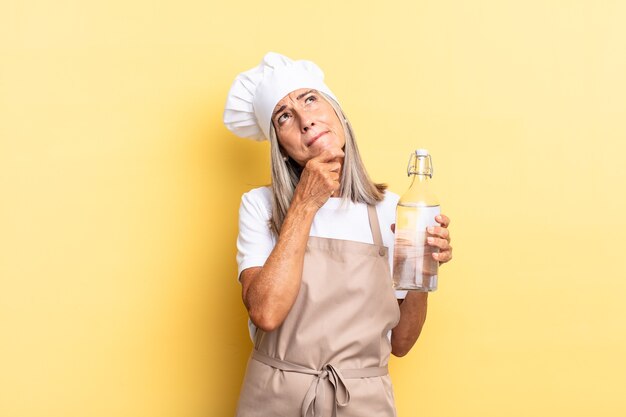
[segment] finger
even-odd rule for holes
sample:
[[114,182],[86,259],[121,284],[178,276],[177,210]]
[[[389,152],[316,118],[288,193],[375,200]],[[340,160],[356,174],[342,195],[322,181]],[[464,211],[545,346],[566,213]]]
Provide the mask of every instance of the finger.
[[432,226],[427,228],[427,230],[430,235],[437,236],[446,240],[450,241],[450,232],[446,229],[442,227]]
[[449,243],[446,239],[442,239],[434,237],[428,237],[427,240],[428,245],[431,246],[439,248],[441,250],[448,250],[450,247]]
[[344,157],[344,153],[340,148],[334,147],[332,148],[326,149],[319,155],[312,159],[312,160],[316,160],[320,162],[329,162],[339,158],[343,158]]
[[329,189],[335,190],[339,188],[340,184],[340,177],[338,173],[334,172],[329,172],[324,175],[324,182]]
[[434,253],[432,254],[433,258],[441,263],[445,263],[450,261],[452,258],[452,254],[451,247],[449,251],[443,251],[438,253]]
[[342,164],[339,162],[332,161],[330,162],[318,162],[312,166],[318,167],[320,171],[337,172],[341,171]]
[[342,164],[338,162],[333,161],[333,162],[324,163],[323,166],[329,171],[334,172],[338,172],[341,170]]
[[307,162],[305,166],[305,170],[312,172],[316,172],[324,174],[329,172],[333,172],[338,173],[341,169],[341,163],[335,162],[321,162],[313,158]]
[[328,174],[328,180],[331,181],[329,184],[336,183],[338,184],[339,182],[339,175],[336,173],[332,172]]
[[450,219],[446,216],[442,214],[440,214],[436,216],[435,219],[442,227],[446,228],[448,227],[450,223]]
[[452,259],[452,254],[449,252],[440,252],[438,253],[433,253],[433,259],[439,261],[439,264],[445,264],[446,262],[450,262]]

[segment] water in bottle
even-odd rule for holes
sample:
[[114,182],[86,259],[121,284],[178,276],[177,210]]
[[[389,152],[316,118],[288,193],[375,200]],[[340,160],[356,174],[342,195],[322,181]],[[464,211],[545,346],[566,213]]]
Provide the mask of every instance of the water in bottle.
[[431,179],[433,174],[432,159],[427,150],[419,149],[411,154],[407,174],[413,178],[410,188],[400,199],[397,207],[396,216],[393,275],[394,289],[401,290],[432,291],[437,290],[438,261],[433,258],[432,254],[438,252],[438,248],[428,245],[426,240],[428,236],[427,227],[439,225],[434,218],[440,213],[440,207],[432,189]]

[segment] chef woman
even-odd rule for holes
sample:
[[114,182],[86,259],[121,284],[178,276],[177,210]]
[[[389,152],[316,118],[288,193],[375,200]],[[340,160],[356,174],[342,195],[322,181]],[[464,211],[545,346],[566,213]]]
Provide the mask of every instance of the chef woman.
[[[398,197],[370,179],[360,157],[352,128],[337,99],[323,81],[323,72],[311,61],[295,61],[270,51],[258,66],[238,75],[229,92],[224,113],[224,124],[239,137],[270,141],[272,185],[253,189],[243,195],[239,213],[238,265],[243,301],[248,311],[254,348],[249,360],[237,408],[237,417],[396,416],[393,391],[387,367],[390,354],[404,356],[418,338],[426,317],[427,293],[397,293],[393,291],[390,268],[393,246],[393,224]],[[428,243],[440,250],[432,256],[442,264],[452,259],[447,216],[441,215],[435,219],[440,226],[429,229]]]

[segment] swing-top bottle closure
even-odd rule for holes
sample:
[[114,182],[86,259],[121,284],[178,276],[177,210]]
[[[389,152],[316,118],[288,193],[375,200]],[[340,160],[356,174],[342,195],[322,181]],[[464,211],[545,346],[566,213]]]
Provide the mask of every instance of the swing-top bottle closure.
[[[407,167],[407,176],[416,175],[427,175],[432,178],[434,171],[431,155],[429,153],[427,149],[417,149],[410,155]],[[424,172],[419,171],[418,166],[419,158],[424,158],[428,157],[429,162],[428,167],[428,171]]]

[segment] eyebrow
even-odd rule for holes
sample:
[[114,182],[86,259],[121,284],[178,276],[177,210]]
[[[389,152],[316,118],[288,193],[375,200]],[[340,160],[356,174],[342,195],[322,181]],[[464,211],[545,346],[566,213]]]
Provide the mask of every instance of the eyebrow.
[[303,97],[309,94],[310,93],[314,92],[314,90],[312,89],[310,90],[309,90],[299,95],[298,94],[297,100],[299,100]]
[[[297,96],[296,100],[300,100],[301,99],[305,96],[311,93],[315,92],[315,90],[311,89]],[[286,105],[283,105],[273,113],[272,118],[272,120],[275,116],[286,108]]]

